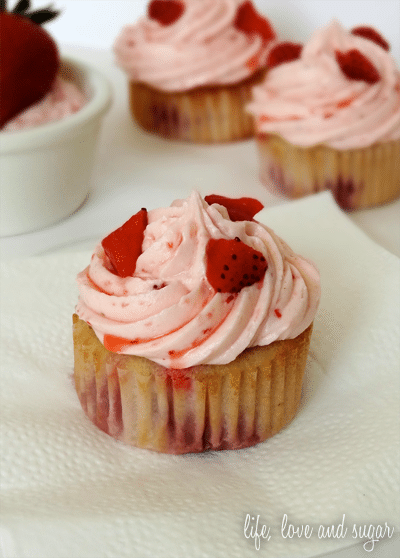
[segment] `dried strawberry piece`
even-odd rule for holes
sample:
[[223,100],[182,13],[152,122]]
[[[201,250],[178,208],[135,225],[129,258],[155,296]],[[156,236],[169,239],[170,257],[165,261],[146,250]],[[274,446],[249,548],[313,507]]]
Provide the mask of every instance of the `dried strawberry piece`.
[[227,209],[229,216],[232,221],[251,221],[256,214],[264,208],[263,204],[256,199],[247,197],[237,198],[231,198],[219,195],[209,195],[204,198],[209,205],[216,203],[223,206]]
[[373,64],[357,49],[353,49],[345,52],[335,51],[336,59],[342,71],[348,78],[356,80],[362,80],[368,83],[373,84],[380,80],[380,75]]
[[178,0],[152,0],[148,6],[148,18],[156,20],[162,25],[167,26],[172,24],[180,18],[183,13],[185,8],[183,3]]
[[250,0],[247,0],[240,5],[237,10],[234,22],[234,26],[239,30],[242,31],[248,35],[259,34],[263,37],[263,41],[266,43],[277,37],[269,21],[258,13]]
[[102,246],[111,263],[116,274],[121,277],[133,276],[135,269],[137,260],[142,252],[142,246],[145,228],[147,227],[147,210],[143,207],[138,213],[133,216],[125,223],[102,240]]
[[206,248],[206,258],[207,264],[206,275],[209,283],[217,292],[232,293],[238,293],[244,286],[249,286],[261,280],[264,276],[268,265],[265,258],[262,253],[245,244],[237,237],[234,239],[210,239]]
[[370,40],[381,46],[384,50],[389,51],[390,47],[389,43],[384,39],[380,33],[371,27],[367,26],[360,26],[352,29],[351,32],[354,35],[360,36]]
[[303,46],[302,44],[289,42],[281,42],[274,46],[269,53],[267,59],[267,65],[270,69],[283,63],[289,62],[300,58]]

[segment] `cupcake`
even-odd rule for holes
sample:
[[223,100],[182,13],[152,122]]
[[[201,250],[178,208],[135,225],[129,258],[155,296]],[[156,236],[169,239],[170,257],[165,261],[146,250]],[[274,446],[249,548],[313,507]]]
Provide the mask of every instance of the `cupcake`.
[[271,437],[290,422],[298,409],[313,320],[319,303],[320,289],[318,271],[310,261],[295,254],[273,231],[252,218],[262,205],[248,198],[233,200],[219,196],[202,197],[194,191],[188,199],[176,201],[168,208],[150,210],[142,209],[98,244],[88,266],[77,277],[80,296],[73,319],[75,387],[83,409],[95,425],[118,440],[138,447],[175,454],[248,447]]
[[115,43],[116,62],[128,74],[131,113],[138,124],[147,131],[169,139],[201,143],[226,142],[246,138],[255,134],[252,120],[244,108],[251,96],[251,88],[263,79],[266,69],[266,57],[276,35],[270,23],[256,11],[251,1],[229,0],[153,0],[148,5],[147,14],[135,24],[124,28]]
[[267,185],[273,184],[282,194],[295,198],[330,188],[341,209],[350,210],[371,207],[392,201],[400,195],[400,73],[389,51],[389,45],[377,31],[369,27],[358,27],[348,32],[335,20],[315,33],[307,45],[277,44],[269,54],[270,71],[262,84],[254,88],[252,101],[247,108],[255,118],[261,170],[260,179]]
[[30,1],[18,3],[12,12],[7,12],[3,2],[3,9],[0,13],[2,47],[0,55],[1,68],[0,97],[0,129],[11,131],[24,129],[62,119],[80,110],[86,101],[84,94],[77,86],[60,73],[61,65],[58,48],[52,37],[40,25],[52,19],[59,13],[48,8],[30,11]]

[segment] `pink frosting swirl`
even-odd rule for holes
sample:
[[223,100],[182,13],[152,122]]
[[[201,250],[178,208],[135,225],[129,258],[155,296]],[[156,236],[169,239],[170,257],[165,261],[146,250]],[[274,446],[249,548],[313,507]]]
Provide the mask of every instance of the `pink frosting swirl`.
[[205,85],[219,85],[236,83],[248,77],[265,64],[266,55],[272,41],[266,46],[261,35],[256,32],[249,36],[235,27],[234,23],[237,10],[244,0],[184,0],[184,10],[182,16],[170,25],[163,25],[145,15],[134,25],[126,26],[117,39],[114,48],[118,65],[125,70],[131,80],[144,82],[158,89],[166,91],[182,91]]
[[[100,341],[104,343],[105,335],[125,340],[116,352],[141,356],[170,368],[185,368],[203,363],[222,364],[230,362],[248,347],[267,345],[276,340],[296,337],[310,325],[317,310],[320,294],[319,273],[311,262],[293,253],[289,247],[267,227],[255,221],[231,221],[225,208],[217,204],[208,205],[196,191],[187,199],[175,201],[169,208],[148,211],[148,224],[145,230],[142,252],[137,261],[134,276],[121,278],[110,271],[110,264],[100,243],[97,247],[89,266],[77,276],[80,296],[76,311],[80,318],[91,325]],[[237,236],[246,244],[261,252],[267,260],[268,268],[263,279],[234,295],[215,292],[206,278],[206,247],[210,238],[233,238]]]
[[7,123],[2,129],[2,131],[15,131],[30,128],[51,122],[61,120],[79,111],[86,102],[86,98],[74,84],[66,81],[57,76],[49,92],[37,103],[27,108]]
[[[253,100],[248,106],[248,110],[255,116],[258,133],[277,133],[292,144],[306,147],[322,143],[337,149],[361,148],[380,142],[394,140],[400,138],[400,74],[391,55],[379,45],[368,39],[347,32],[337,21],[333,21],[326,27],[316,32],[303,50],[300,58],[294,61],[282,64],[270,70],[263,84],[253,89]],[[335,51],[347,51],[357,48],[375,67],[380,75],[379,81],[373,84],[360,80],[349,79],[342,71],[336,60]]]

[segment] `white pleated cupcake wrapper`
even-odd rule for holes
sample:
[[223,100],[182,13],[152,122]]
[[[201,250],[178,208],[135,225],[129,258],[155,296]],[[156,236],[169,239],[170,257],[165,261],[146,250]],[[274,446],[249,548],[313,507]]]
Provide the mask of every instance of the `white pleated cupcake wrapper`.
[[339,205],[346,210],[358,209],[376,206],[393,200],[400,196],[400,140],[377,144],[366,148],[343,150],[338,150],[322,145],[306,148],[294,146],[277,136],[271,135],[265,137],[261,136],[257,139],[260,162],[260,179],[267,185],[271,184],[282,193],[292,198],[296,198],[330,189]]
[[300,402],[302,383],[311,332],[311,327],[295,339],[275,343],[268,347],[259,347],[245,352],[230,364],[217,366],[201,366],[183,370],[169,370],[144,358],[112,353],[104,349],[89,326],[80,320],[75,326],[75,381],[78,394],[84,411],[97,426],[109,434],[129,444],[167,453],[200,452],[206,450],[236,449],[253,445],[270,437],[283,428],[294,416]]

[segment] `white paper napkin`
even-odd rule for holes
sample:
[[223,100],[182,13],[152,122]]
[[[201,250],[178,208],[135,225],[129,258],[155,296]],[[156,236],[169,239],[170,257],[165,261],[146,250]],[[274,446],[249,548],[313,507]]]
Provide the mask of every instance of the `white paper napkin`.
[[[294,421],[273,439],[250,449],[170,457],[122,445],[94,427],[81,410],[72,382],[73,357],[70,319],[76,302],[75,274],[89,262],[90,253],[69,253],[9,262],[2,266],[1,285],[1,472],[0,537],[4,558],[44,558],[221,557],[242,558],[259,555],[265,557],[312,556],[355,544],[353,525],[399,527],[399,383],[400,271],[399,259],[377,246],[355,227],[326,193],[264,211],[259,217],[285,239],[295,251],[314,260],[321,270],[322,302],[315,323],[301,409]],[[280,530],[286,513],[288,524],[313,527],[311,538],[285,538]],[[337,538],[318,538],[319,526],[341,525],[348,529],[346,536]],[[256,533],[261,534],[263,524],[271,539],[259,538],[260,550],[256,550]]]

